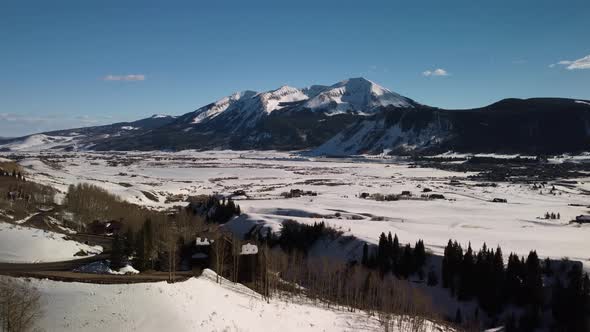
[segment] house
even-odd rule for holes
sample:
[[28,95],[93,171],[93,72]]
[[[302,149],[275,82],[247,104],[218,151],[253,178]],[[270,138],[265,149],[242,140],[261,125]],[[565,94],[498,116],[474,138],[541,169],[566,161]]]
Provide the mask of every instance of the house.
[[122,222],[114,220],[110,221],[96,220],[92,222],[87,226],[89,233],[97,235],[109,235],[120,234],[122,227]]
[[247,243],[242,245],[239,257],[239,262],[240,270],[239,268],[238,278],[239,282],[244,284],[254,282],[257,271],[259,267],[259,263],[258,256],[259,251],[257,245]]
[[193,249],[193,252],[191,256],[191,266],[194,268],[204,269],[210,267],[211,247],[215,240],[204,237],[197,237],[195,241],[195,245]]

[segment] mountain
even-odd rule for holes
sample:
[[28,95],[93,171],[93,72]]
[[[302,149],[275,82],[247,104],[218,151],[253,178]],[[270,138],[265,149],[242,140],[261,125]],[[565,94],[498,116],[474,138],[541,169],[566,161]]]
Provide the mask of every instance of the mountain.
[[315,155],[346,155],[368,153],[376,154],[385,152],[397,154],[418,153],[436,153],[448,151],[469,152],[528,153],[533,154],[590,151],[590,101],[558,98],[508,99],[480,108],[460,110],[439,109],[418,103],[363,78],[351,78],[329,86],[315,85],[305,88],[285,86],[265,92],[247,91],[238,92],[178,117],[156,115],[142,120],[101,126],[49,132],[0,142],[0,150],[58,149],[63,150],[117,150],[254,149],[306,150]]
[[0,142],[0,150],[8,151],[33,150],[38,151],[50,149],[70,150],[87,149],[91,149],[98,143],[114,138],[123,138],[142,134],[171,123],[176,119],[176,117],[167,115],[154,115],[150,117],[131,122],[124,122],[106,125],[55,131],[4,140]]
[[348,155],[389,151],[394,154],[415,153],[436,153],[448,151],[469,152],[543,154],[555,154],[567,152],[580,152],[590,150],[590,101],[559,98],[533,98],[531,99],[505,99],[482,108],[459,110],[447,110],[424,106],[407,109],[395,109],[387,106],[378,114],[358,121],[312,151],[315,155]]
[[370,81],[363,78],[354,78],[342,81],[324,89],[316,95],[305,102],[304,107],[314,110],[319,110],[330,114],[339,113],[343,113],[351,111],[361,113],[372,113],[381,107],[388,106],[393,106],[401,108],[410,108],[414,107],[415,102],[398,94],[392,92]]
[[326,141],[357,120],[380,111],[381,107],[411,108],[419,105],[412,100],[390,91],[364,78],[351,78],[326,87],[317,85],[301,89],[288,86],[265,92],[246,91],[235,93],[177,118],[174,122],[142,135],[135,135],[133,140],[122,138],[113,138],[96,145],[97,150],[202,149],[227,148],[232,149],[304,149],[316,146]]

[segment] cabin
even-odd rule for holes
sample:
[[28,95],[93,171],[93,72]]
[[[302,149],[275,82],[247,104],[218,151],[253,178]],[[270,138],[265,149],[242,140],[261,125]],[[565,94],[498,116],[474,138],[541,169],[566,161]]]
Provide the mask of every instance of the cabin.
[[191,257],[191,266],[194,268],[204,269],[210,267],[211,261],[210,262],[211,252],[211,247],[215,240],[204,237],[196,237],[195,243]]
[[114,220],[109,221],[99,220],[95,220],[88,225],[88,232],[92,234],[99,235],[112,235],[119,234],[122,229],[122,222]]
[[246,243],[241,246],[241,250],[239,256],[239,265],[240,267],[238,275],[238,281],[244,284],[254,282],[258,266],[258,252],[259,254],[258,246],[254,244]]
[[493,198],[492,202],[497,203],[507,203],[507,200],[503,198]]

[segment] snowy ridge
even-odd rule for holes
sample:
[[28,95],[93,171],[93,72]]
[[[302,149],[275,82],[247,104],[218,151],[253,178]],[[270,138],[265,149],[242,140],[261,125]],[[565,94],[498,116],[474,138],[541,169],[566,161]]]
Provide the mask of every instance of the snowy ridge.
[[305,105],[314,110],[323,109],[327,109],[329,113],[340,113],[350,111],[369,113],[378,107],[393,105],[397,107],[409,108],[413,107],[410,101],[404,97],[363,78],[352,78],[337,83],[327,88],[316,96],[308,101]]
[[251,98],[257,93],[253,91],[242,91],[223,98],[212,104],[201,108],[194,112],[195,116],[192,122],[193,124],[197,124],[210,119],[214,118],[220,114],[227,110],[233,106],[241,100]]
[[47,150],[63,145],[73,143],[74,137],[55,136],[51,136],[43,134],[35,134],[37,135],[28,136],[21,140],[19,140],[3,145],[3,147],[9,149],[13,151],[38,151]]
[[263,109],[268,113],[283,107],[282,103],[293,102],[304,100],[308,100],[308,97],[302,90],[288,86],[283,86],[273,91],[262,93],[258,95],[261,101]]
[[262,115],[266,115],[283,108],[289,103],[307,101],[298,110],[305,108],[330,114],[336,114],[351,111],[367,114],[373,112],[376,108],[391,105],[398,107],[409,108],[413,107],[412,102],[408,99],[364,78],[352,78],[337,83],[331,86],[314,85],[301,89],[285,85],[277,89],[259,93],[252,91],[239,92],[223,98],[194,112],[192,124],[200,124],[213,119],[225,113],[235,121],[243,123],[244,119],[238,121],[238,117],[249,117],[255,114],[255,119]]

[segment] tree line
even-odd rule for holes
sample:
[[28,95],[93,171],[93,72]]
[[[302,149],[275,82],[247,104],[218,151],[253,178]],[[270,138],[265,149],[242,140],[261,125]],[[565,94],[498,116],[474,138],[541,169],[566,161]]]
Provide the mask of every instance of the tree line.
[[[477,300],[478,305],[494,320],[493,326],[503,322],[508,331],[531,331],[542,326],[543,315],[548,314],[552,316],[551,328],[561,331],[587,331],[590,326],[590,280],[587,273],[583,273],[581,264],[567,261],[562,262],[558,274],[549,258],[542,262],[534,250],[530,251],[526,259],[511,253],[505,267],[502,248],[490,249],[484,244],[477,253],[469,245],[466,251],[455,241],[449,241],[444,251],[441,270],[442,286],[450,290],[451,294],[461,301]],[[513,309],[505,315],[507,309],[516,307],[522,312],[517,318]],[[478,320],[476,312],[471,319]],[[458,311],[457,315],[462,317],[466,316]],[[502,322],[501,314],[505,314]]]
[[367,243],[364,244],[361,262],[362,265],[368,268],[377,268],[382,276],[391,272],[397,277],[406,279],[411,275],[417,273],[422,281],[424,277],[423,265],[424,266],[427,258],[424,244],[422,240],[418,240],[415,244],[413,249],[409,244],[401,246],[397,234],[392,237],[391,231],[387,236],[383,233],[380,233],[377,251],[371,252]]

